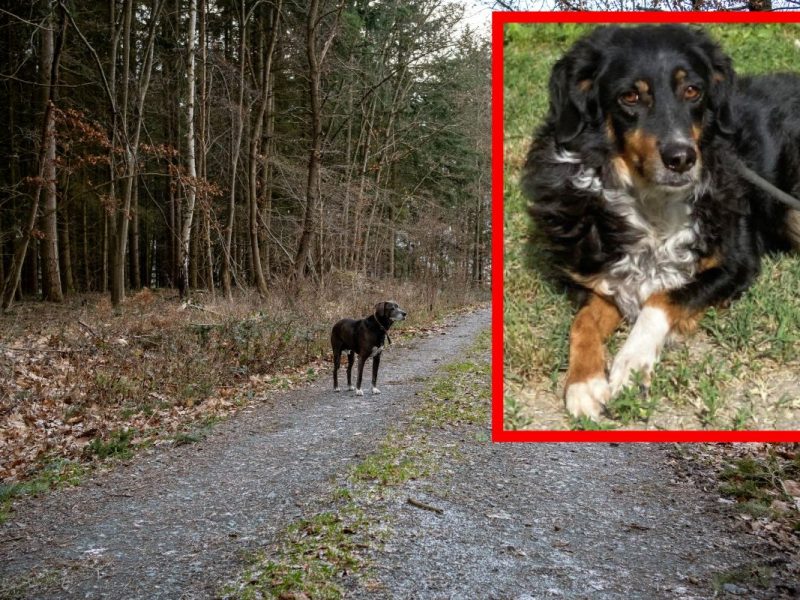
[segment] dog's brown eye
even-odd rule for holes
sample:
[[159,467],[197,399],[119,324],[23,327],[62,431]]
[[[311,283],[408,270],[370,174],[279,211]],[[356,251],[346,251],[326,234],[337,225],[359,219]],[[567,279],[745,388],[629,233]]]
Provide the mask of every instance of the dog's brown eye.
[[638,91],[634,90],[630,90],[620,95],[620,101],[627,105],[634,105],[638,103],[639,99],[639,95]]
[[690,101],[696,100],[700,98],[701,92],[697,87],[693,86],[687,86],[684,92],[684,99]]

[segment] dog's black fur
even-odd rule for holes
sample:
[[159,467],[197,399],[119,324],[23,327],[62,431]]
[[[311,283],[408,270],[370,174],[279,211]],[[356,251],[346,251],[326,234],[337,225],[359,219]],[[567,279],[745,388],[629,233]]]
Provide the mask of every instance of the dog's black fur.
[[371,356],[373,360],[372,367],[372,394],[380,393],[377,387],[377,378],[381,355],[386,341],[391,341],[388,335],[388,331],[394,321],[404,320],[407,313],[401,309],[397,303],[389,301],[376,304],[373,314],[363,319],[342,319],[334,325],[331,334],[331,341],[334,365],[333,377],[334,391],[339,391],[338,382],[338,373],[342,352],[346,351],[348,355],[347,377],[348,389],[352,390],[351,373],[354,360],[354,355],[358,355],[358,367],[356,387],[356,395],[363,395],[361,387],[363,371],[366,360]]
[[[567,405],[571,413],[594,415],[634,369],[650,370],[660,350],[659,342],[647,347],[648,327],[659,329],[662,317],[644,319],[622,360],[616,360],[607,381],[601,370],[603,348],[596,343],[614,323],[615,312],[633,323],[648,305],[665,316],[668,331],[688,329],[706,307],[734,300],[754,282],[764,254],[797,248],[800,243],[800,212],[790,210],[770,194],[743,179],[736,163],[740,161],[785,192],[800,197],[800,75],[788,74],[738,78],[731,60],[701,28],[678,25],[647,25],[634,27],[600,26],[578,41],[554,67],[549,84],[550,108],[544,124],[536,131],[521,178],[538,234],[550,250],[557,273],[588,311],[572,330],[568,378]],[[636,353],[647,348],[649,358],[637,362]],[[606,325],[594,327],[600,314]]]
[[[579,281],[602,272],[608,265],[621,259],[638,235],[592,191],[577,189],[568,183],[579,168],[594,168],[605,186],[614,187],[613,158],[624,153],[625,133],[642,128],[661,142],[676,126],[688,132],[693,125],[701,128],[696,152],[711,185],[694,203],[692,216],[701,234],[693,249],[698,261],[716,254],[719,264],[678,289],[669,291],[675,301],[700,309],[741,295],[757,275],[762,254],[769,251],[790,249],[792,238],[786,222],[787,208],[765,192],[744,181],[735,170],[732,155],[740,156],[748,166],[783,190],[796,196],[800,193],[800,78],[792,74],[736,79],[731,61],[702,30],[676,25],[630,27],[600,27],[581,40],[554,67],[550,83],[551,106],[545,125],[538,131],[527,158],[523,187],[534,201],[531,212],[563,271],[570,273],[569,282],[583,288]],[[701,90],[702,98],[690,103],[674,93],[659,96],[652,106],[625,107],[618,99],[638,79],[653,79],[650,74],[672,73],[677,68],[687,69],[688,79]],[[580,165],[553,160],[560,149],[580,154]]]

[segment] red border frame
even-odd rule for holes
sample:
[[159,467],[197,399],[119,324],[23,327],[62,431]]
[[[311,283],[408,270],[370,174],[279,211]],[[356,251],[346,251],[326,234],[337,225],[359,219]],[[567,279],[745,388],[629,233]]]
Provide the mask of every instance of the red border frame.
[[607,431],[535,430],[511,431],[503,429],[503,334],[503,252],[504,248],[503,215],[504,117],[503,26],[508,23],[757,23],[800,23],[800,12],[781,12],[492,12],[492,221],[493,229],[492,252],[493,277],[492,296],[493,325],[492,344],[492,441],[497,442],[747,442],[800,442],[800,431],[717,431],[695,430],[673,431]]

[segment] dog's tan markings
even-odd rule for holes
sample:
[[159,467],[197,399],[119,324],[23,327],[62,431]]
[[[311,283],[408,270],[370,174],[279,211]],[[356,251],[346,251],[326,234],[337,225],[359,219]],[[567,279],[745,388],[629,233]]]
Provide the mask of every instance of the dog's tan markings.
[[624,149],[621,156],[625,161],[630,171],[641,173],[648,179],[655,173],[660,163],[660,156],[658,150],[658,141],[657,137],[640,129],[636,129],[624,134]]
[[616,144],[617,138],[614,128],[613,121],[611,115],[608,115],[606,119],[606,134],[607,138],[612,144]]
[[709,256],[703,257],[699,260],[697,269],[699,273],[717,267],[721,265],[721,257],[717,254],[713,254]]
[[718,84],[722,82],[726,79],[724,74],[720,72],[716,71],[712,76],[712,80],[716,83]]
[[593,83],[592,79],[585,79],[578,81],[577,86],[579,90],[583,93],[587,93],[591,90]]
[[702,135],[703,131],[701,124],[693,124],[691,128],[691,136],[694,142],[698,143]]
[[[692,333],[696,328],[703,314],[703,310],[697,310],[688,308],[677,304],[669,299],[668,294],[664,292],[660,292],[652,295],[645,303],[645,306],[657,308],[663,311],[668,321],[670,331],[676,331],[681,334],[686,335]],[[709,257],[700,262],[707,261],[709,269],[718,264],[713,257]]]
[[624,158],[618,155],[611,159],[610,165],[618,183],[626,185],[630,185],[633,179],[629,166]]
[[649,83],[643,80],[638,80],[634,82],[634,86],[639,94],[639,99],[641,103],[648,107],[652,106],[653,100]]
[[573,384],[589,381],[594,378],[605,378],[605,353],[604,342],[618,326],[621,320],[621,314],[615,305],[596,294],[592,294],[586,304],[579,310],[571,327],[570,336],[569,364],[566,382],[566,388]]
[[675,80],[675,88],[680,87],[686,79],[688,73],[682,69],[678,69],[673,77]]

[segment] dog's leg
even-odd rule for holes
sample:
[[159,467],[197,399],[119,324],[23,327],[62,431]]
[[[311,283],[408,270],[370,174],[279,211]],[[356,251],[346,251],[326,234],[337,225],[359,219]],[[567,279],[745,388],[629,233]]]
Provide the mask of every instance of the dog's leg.
[[671,333],[676,330],[682,333],[687,333],[694,329],[703,311],[681,306],[670,300],[667,294],[659,293],[652,296],[647,300],[634,325],[627,340],[615,358],[609,376],[610,389],[612,397],[634,382],[634,373],[639,373],[642,385],[649,387],[653,371],[661,352]]
[[359,352],[358,361],[358,365],[356,386],[355,395],[358,396],[363,396],[362,381],[363,371],[366,359],[369,356]]
[[372,367],[372,394],[380,394],[380,390],[376,387],[377,385],[377,378],[381,355],[379,351],[373,358]]
[[352,369],[354,361],[354,352],[349,350],[348,354],[347,377],[348,390],[351,392],[354,388],[352,384],[351,377]]
[[603,407],[611,395],[605,372],[605,340],[614,331],[621,321],[621,314],[615,305],[595,294],[591,294],[587,301],[577,314],[571,328],[570,335],[569,365],[565,388],[565,399],[568,412],[575,417],[586,416],[594,419],[598,418]]
[[341,349],[334,347],[333,350],[333,364],[334,362],[333,378],[334,392],[339,392],[338,379],[338,371],[340,367],[341,355]]

